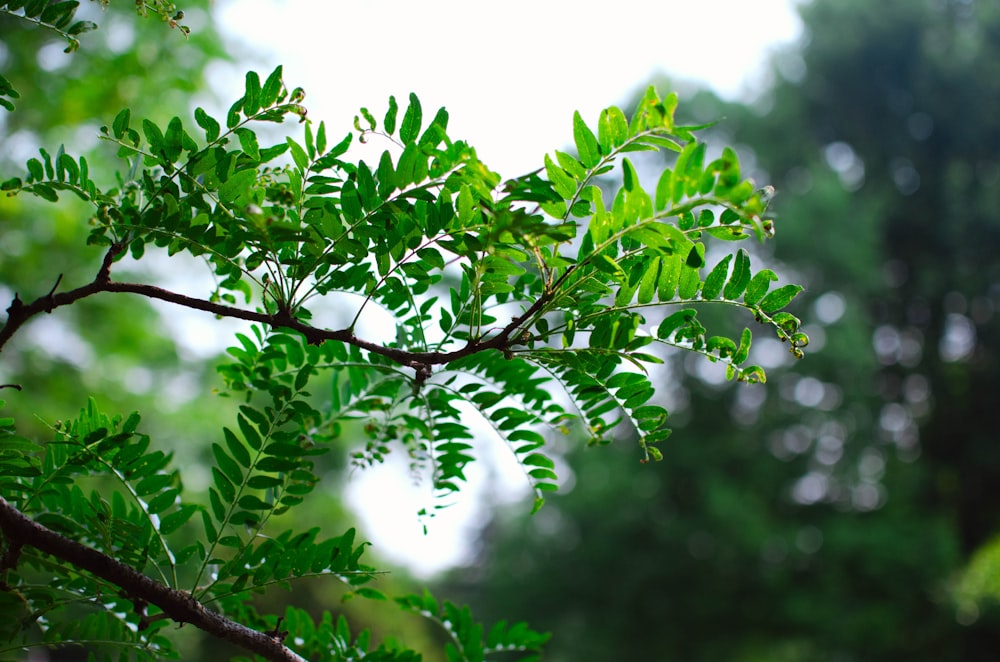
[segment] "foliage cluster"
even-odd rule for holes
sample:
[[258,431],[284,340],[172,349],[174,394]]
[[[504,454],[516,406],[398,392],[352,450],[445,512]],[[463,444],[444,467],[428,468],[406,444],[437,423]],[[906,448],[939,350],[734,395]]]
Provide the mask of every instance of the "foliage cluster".
[[[774,287],[775,271],[752,267],[748,250],[728,248],[749,238],[767,239],[775,230],[765,210],[770,194],[743,177],[733,149],[712,158],[696,134],[704,127],[675,124],[676,95],[661,98],[650,88],[629,118],[614,106],[602,112],[594,129],[577,113],[572,120],[576,155],[556,150],[536,172],[504,180],[479,160],[472,146],[448,136],[448,114],[443,108],[427,121],[415,94],[401,107],[393,97],[381,119],[362,108],[351,133],[329,140],[326,125],[308,120],[302,89],[286,87],[280,66],[266,76],[246,73],[244,94],[221,119],[197,108],[193,125],[176,116],[163,123],[122,110],[100,132],[125,165],[119,173],[92,172],[88,159],[61,148],[28,159],[25,173],[0,183],[6,196],[29,194],[54,205],[68,192],[90,207],[88,245],[104,252],[94,280],[65,289],[59,275],[47,293],[27,302],[15,294],[0,332],[0,350],[33,319],[102,293],[127,293],[253,324],[249,334],[239,334],[219,372],[240,411],[211,446],[210,484],[202,495],[183,487],[184,471],[142,431],[140,414],[108,414],[92,397],[75,418],[52,423],[48,440],[18,435],[12,418],[4,418],[0,473],[3,601],[9,613],[6,650],[79,643],[102,655],[128,650],[141,659],[174,655],[167,624],[186,622],[268,659],[414,659],[415,653],[392,641],[374,645],[365,633],[354,635],[344,620],[290,608],[281,616],[257,613],[252,596],[296,580],[329,575],[343,581],[353,595],[384,600],[352,529],[326,539],[318,529],[285,530],[282,517],[305,502],[320,482],[315,460],[343,437],[346,422],[361,419],[367,442],[354,456],[359,464],[379,463],[394,445],[409,455],[417,475],[428,471],[434,493],[442,498],[459,491],[482,425],[509,447],[535,492],[535,511],[558,483],[547,441],[552,434],[581,434],[596,445],[626,431],[638,439],[642,462],[661,459],[667,411],[655,403],[647,366],[662,362],[662,350],[677,348],[725,365],[729,380],[764,381],[762,368],[746,364],[753,333],[710,334],[697,312],[707,305],[743,310],[800,355],[808,339],[786,307],[802,288],[792,283]],[[425,593],[396,599],[402,607],[439,623],[448,635],[447,659],[476,661],[498,651],[537,656],[547,636],[502,621],[487,630],[462,609]],[[174,259],[198,259],[215,281],[203,298],[112,277],[124,260],[140,261],[154,251]],[[70,22],[77,3],[5,3],[2,11],[73,37],[84,29]],[[677,155],[648,192],[627,154],[640,151]],[[362,337],[357,330],[375,308],[393,317],[395,338],[387,341]],[[355,139],[387,144],[375,166],[348,156]],[[292,118],[303,129],[274,143],[266,127]],[[147,6],[171,22],[181,20],[171,4]],[[597,181],[617,173],[622,182],[608,197]],[[323,324],[332,303],[342,320]],[[706,261],[714,245],[724,254],[713,263]]]

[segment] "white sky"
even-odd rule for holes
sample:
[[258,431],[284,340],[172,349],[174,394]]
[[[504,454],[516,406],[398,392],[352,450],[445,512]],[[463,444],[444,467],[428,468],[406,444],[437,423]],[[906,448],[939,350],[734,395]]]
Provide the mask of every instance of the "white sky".
[[[450,113],[449,136],[466,140],[476,148],[480,158],[506,179],[540,167],[544,154],[572,143],[571,120],[575,109],[593,126],[602,107],[624,103],[654,75],[664,73],[676,79],[702,81],[727,98],[752,98],[762,79],[762,61],[776,46],[793,41],[802,30],[792,0],[681,0],[596,2],[591,0],[512,0],[489,4],[464,0],[385,0],[380,2],[321,0],[233,0],[217,2],[217,26],[249,47],[253,62],[218,68],[213,78],[218,93],[226,99],[240,96],[247,65],[264,74],[283,63],[286,85],[304,87],[310,119],[326,121],[331,142],[347,133],[358,108],[366,105],[380,120],[392,93],[404,108],[410,91],[418,94],[427,120],[443,105]],[[365,521],[361,533],[374,543],[376,552],[425,576],[469,557],[477,526],[485,516],[483,495],[508,497],[524,484],[517,469],[504,464],[476,467],[472,487],[459,497],[456,504],[432,521],[425,537],[414,512],[426,502],[427,490],[413,488],[403,462],[354,474],[348,496]],[[497,485],[514,481],[514,491]]]
[[[751,90],[746,83],[758,78],[761,59],[776,44],[794,40],[801,28],[791,0],[680,0],[596,2],[592,0],[513,0],[489,4],[467,0],[385,0],[380,2],[315,0],[233,0],[219,3],[219,26],[251,46],[252,55],[261,59],[265,76],[276,64],[283,63],[286,83],[306,89],[310,118],[326,120],[331,136],[346,133],[360,106],[366,106],[381,120],[390,93],[403,105],[410,92],[418,93],[427,119],[443,104],[450,111],[450,136],[471,141],[484,161],[506,178],[540,167],[543,153],[571,143],[571,118],[577,109],[590,124],[605,106],[622,103],[659,71],[684,79],[705,81],[731,99]],[[244,63],[239,63],[233,82],[241,93]]]

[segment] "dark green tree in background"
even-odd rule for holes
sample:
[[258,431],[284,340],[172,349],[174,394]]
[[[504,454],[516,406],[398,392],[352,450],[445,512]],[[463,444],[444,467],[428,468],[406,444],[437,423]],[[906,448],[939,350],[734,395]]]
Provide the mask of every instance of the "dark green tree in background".
[[[363,108],[346,136],[308,118],[302,89],[286,85],[281,65],[265,75],[247,71],[242,96],[222,112],[202,109],[189,82],[150,72],[165,35],[150,36],[123,23],[107,57],[130,50],[138,57],[78,69],[78,82],[45,42],[21,42],[22,33],[54,34],[70,52],[97,26],[77,15],[76,1],[20,0],[0,3],[3,32],[14,34],[0,80],[4,116],[46,93],[75,113],[68,122],[35,109],[8,142],[35,142],[31,125],[50,138],[63,128],[86,132],[93,116],[101,145],[87,157],[71,141],[30,151],[0,183],[6,314],[0,327],[5,415],[0,428],[0,658],[46,648],[102,660],[219,657],[218,641],[261,660],[419,660],[415,648],[350,624],[329,596],[363,597],[435,625],[446,660],[478,662],[489,656],[536,660],[549,636],[501,618],[487,628],[467,609],[423,592],[394,596],[351,526],[330,515],[342,508],[323,486],[332,449],[349,448],[355,466],[379,464],[388,452],[406,452],[415,476],[424,477],[439,509],[460,490],[481,434],[505,445],[522,469],[537,512],[558,483],[553,443],[603,445],[623,430],[634,437],[632,466],[661,459],[668,412],[653,401],[663,353],[679,349],[719,369],[723,381],[764,382],[766,371],[748,360],[753,340],[771,339],[796,358],[810,342],[797,317],[786,310],[803,288],[779,277],[755,248],[774,234],[767,191],[744,177],[734,149],[710,152],[697,127],[674,122],[678,96],[646,91],[630,117],[611,106],[590,124],[577,112],[572,121],[575,155],[557,150],[534,172],[505,180],[478,159],[474,147],[449,135],[446,109],[426,118],[416,94],[378,116]],[[178,313],[241,324],[210,383],[201,359],[185,358],[166,320]],[[94,89],[117,102],[149,83],[161,85],[155,108],[98,109]],[[185,34],[184,15],[171,3],[155,1],[134,6]],[[677,156],[646,188],[634,163],[663,151]],[[364,323],[375,308],[394,320],[389,339],[369,336]],[[180,406],[160,386],[172,369],[189,370]],[[349,156],[353,140],[385,144],[375,166]],[[323,585],[323,599],[302,603],[277,589]],[[197,76],[213,51],[209,48],[183,62]],[[597,184],[617,173],[622,184],[610,190]],[[732,310],[737,320],[709,314]],[[151,423],[135,407],[152,409]]]
[[[481,566],[454,579],[482,609],[517,614],[555,631],[573,633],[553,643],[553,659],[814,660],[991,660],[1000,648],[1000,617],[994,605],[1000,565],[990,539],[1000,531],[1000,445],[993,416],[1000,388],[998,364],[1000,285],[1000,129],[994,110],[1000,106],[1000,7],[992,2],[815,0],[801,8],[807,34],[801,45],[776,57],[774,87],[750,106],[726,105],[704,94],[691,105],[701,122],[726,117],[716,128],[720,140],[741,145],[760,178],[776,185],[781,240],[767,258],[800,275],[808,287],[798,309],[813,340],[808,372],[783,373],[779,354],[759,342],[752,358],[774,367],[766,392],[730,388],[696,365],[674,364],[690,373],[679,387],[662,390],[685,431],[671,442],[654,474],[635,475],[609,465],[609,454],[571,452],[569,459],[585,489],[574,491],[530,522],[500,517],[485,531]],[[964,603],[956,597],[956,586],[970,557],[978,561],[962,583],[972,597]],[[728,421],[718,415],[720,402],[729,410]]]

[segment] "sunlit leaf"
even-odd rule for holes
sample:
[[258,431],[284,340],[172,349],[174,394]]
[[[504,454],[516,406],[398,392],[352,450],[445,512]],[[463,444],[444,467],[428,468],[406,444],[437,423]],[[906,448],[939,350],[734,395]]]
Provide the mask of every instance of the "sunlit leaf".
[[596,137],[583,120],[579,112],[575,112],[573,119],[573,134],[579,157],[581,162],[585,167],[590,168],[595,167],[600,160],[601,152]]
[[795,296],[804,289],[802,286],[790,284],[778,288],[770,292],[760,300],[758,305],[766,313],[772,313],[781,309],[788,305]]
[[749,305],[757,304],[766,293],[772,281],[776,281],[779,277],[771,270],[765,269],[760,271],[751,278],[744,294],[744,302]]

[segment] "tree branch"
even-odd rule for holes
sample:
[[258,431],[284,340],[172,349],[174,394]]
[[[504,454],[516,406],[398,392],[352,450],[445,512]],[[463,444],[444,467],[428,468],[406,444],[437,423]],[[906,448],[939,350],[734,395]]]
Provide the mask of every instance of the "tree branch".
[[402,365],[424,372],[432,365],[442,365],[487,349],[507,350],[512,343],[511,338],[517,328],[545,303],[546,297],[539,298],[524,314],[513,319],[498,335],[486,340],[470,339],[464,347],[450,352],[413,352],[377,344],[358,337],[349,329],[333,330],[317,328],[296,319],[286,310],[272,314],[253,311],[180,294],[153,285],[117,282],[110,280],[110,267],[114,259],[124,248],[117,244],[110,248],[94,281],[81,287],[62,293],[55,293],[55,289],[26,305],[17,295],[7,309],[8,319],[0,331],[0,352],[17,330],[33,317],[102,292],[116,292],[131,293],[226,317],[260,323],[275,328],[285,328],[302,333],[308,343],[318,345],[329,340],[340,341],[390,359]]
[[[155,605],[177,623],[188,623],[216,637],[230,642],[246,650],[276,662],[305,662],[303,658],[285,646],[280,639],[252,629],[207,609],[189,594],[161,584],[121,562],[96,550],[59,534],[35,522],[0,497],[0,526],[9,550],[28,545],[65,561],[119,587],[135,602],[145,602]],[[5,555],[4,562],[17,562],[15,554],[13,561]]]

